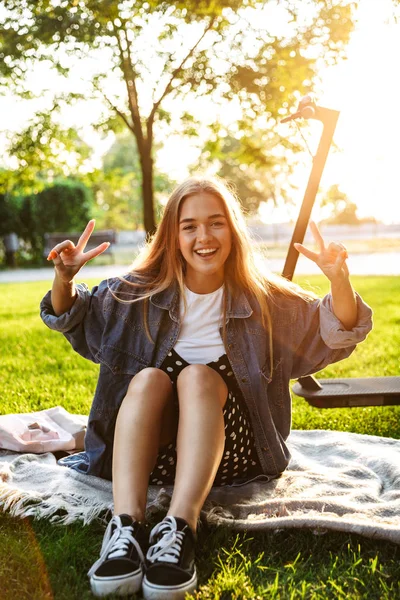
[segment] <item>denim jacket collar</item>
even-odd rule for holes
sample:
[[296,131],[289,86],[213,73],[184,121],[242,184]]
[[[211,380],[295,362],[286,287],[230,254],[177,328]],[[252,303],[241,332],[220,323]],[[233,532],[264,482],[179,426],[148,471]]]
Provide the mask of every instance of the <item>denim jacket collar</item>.
[[[178,285],[175,283],[165,290],[150,297],[150,301],[154,306],[168,311],[172,320],[179,322],[179,290]],[[246,318],[250,317],[253,311],[247,298],[243,291],[237,297],[233,297],[228,290],[227,318]]]
[[155,294],[150,297],[150,302],[155,306],[162,309],[169,311],[170,316],[173,321],[179,322],[179,290],[178,285],[175,283],[166,289],[161,292]]

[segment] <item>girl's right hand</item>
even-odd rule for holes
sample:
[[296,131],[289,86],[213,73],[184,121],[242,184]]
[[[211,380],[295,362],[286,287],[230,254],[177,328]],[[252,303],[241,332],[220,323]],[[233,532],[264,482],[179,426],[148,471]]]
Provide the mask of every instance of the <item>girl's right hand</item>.
[[66,283],[70,283],[83,266],[90,260],[96,257],[105,251],[111,245],[106,241],[92,250],[85,253],[84,250],[95,226],[95,220],[91,220],[88,224],[80,237],[76,246],[72,241],[68,240],[61,242],[54,247],[48,255],[47,260],[52,260],[55,268],[56,273],[60,280]]

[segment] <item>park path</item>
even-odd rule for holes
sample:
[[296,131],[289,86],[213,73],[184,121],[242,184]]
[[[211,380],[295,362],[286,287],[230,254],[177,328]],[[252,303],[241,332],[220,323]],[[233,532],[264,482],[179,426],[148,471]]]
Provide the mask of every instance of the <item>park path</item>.
[[[380,253],[362,254],[354,254],[349,257],[348,262],[351,275],[400,275],[400,252],[378,252]],[[17,269],[5,271],[0,271],[0,283],[8,283],[38,281],[51,281],[53,278],[53,269],[49,267],[37,269]],[[81,270],[80,279],[87,279],[91,278],[100,280],[116,276],[121,275],[127,272],[128,266],[114,265],[95,266],[88,264]],[[319,274],[320,272],[318,268],[315,264],[303,257],[300,257],[296,268],[296,275],[306,275]],[[266,261],[271,271],[278,273],[282,271],[284,263],[284,258],[279,258]]]

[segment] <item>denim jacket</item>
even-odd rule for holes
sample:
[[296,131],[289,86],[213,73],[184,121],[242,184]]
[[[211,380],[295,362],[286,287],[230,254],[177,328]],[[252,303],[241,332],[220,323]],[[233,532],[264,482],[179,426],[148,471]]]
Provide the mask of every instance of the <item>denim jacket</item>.
[[[250,294],[242,292],[234,296],[228,295],[226,333],[227,337],[226,352],[249,411],[257,452],[263,473],[270,476],[276,476],[283,472],[289,463],[290,455],[285,442],[290,432],[291,422],[291,401],[289,380],[319,371],[327,365],[348,357],[357,343],[365,339],[372,326],[372,310],[357,295],[358,319],[352,331],[347,331],[331,311],[331,295],[308,302],[299,297],[290,298],[278,293],[270,303],[273,328],[273,370],[270,369],[269,338],[262,325],[259,305]],[[118,277],[101,283],[90,292],[85,284],[77,284],[77,297],[70,311],[57,317],[52,308],[50,292],[41,301],[41,317],[49,328],[62,332],[76,351],[84,357],[100,365],[99,379],[90,413],[85,442],[85,452],[73,458],[69,465],[79,471],[111,479],[112,454],[114,431],[117,414],[132,377],[146,367],[160,367],[177,340],[180,328],[178,287],[174,286],[161,293],[152,296],[149,303],[148,322],[153,344],[146,334],[144,325],[143,302],[121,303],[110,294],[110,288],[124,299],[132,297],[132,288]]]

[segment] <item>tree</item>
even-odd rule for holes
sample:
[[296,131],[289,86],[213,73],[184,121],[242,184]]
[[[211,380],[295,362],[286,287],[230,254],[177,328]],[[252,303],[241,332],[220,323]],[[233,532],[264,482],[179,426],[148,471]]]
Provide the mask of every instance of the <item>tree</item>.
[[[98,56],[100,69],[89,77],[94,95],[102,96],[110,111],[102,124],[108,129],[122,123],[134,136],[139,154],[145,230],[153,231],[155,227],[153,179],[154,135],[162,129],[168,131],[172,121],[167,102],[184,105],[182,101],[209,94],[215,102],[230,102],[240,106],[242,128],[248,135],[262,122],[273,121],[292,104],[295,94],[309,91],[318,68],[318,57],[327,64],[342,56],[352,28],[352,14],[355,4],[349,0],[306,0],[302,3],[284,0],[274,7],[288,20],[288,31],[284,35],[271,33],[271,18],[258,11],[272,3],[253,0],[136,0],[63,0],[2,0],[7,13],[0,29],[1,52],[0,73],[4,82],[12,82],[17,93],[26,94],[26,74],[37,61],[51,62],[58,73],[68,76],[69,72],[66,55],[82,58]],[[194,116],[182,108],[182,134],[188,122],[190,134],[196,127]],[[107,90],[108,76],[114,76],[115,87]],[[78,96],[75,92],[69,101],[76,101]]]
[[54,102],[50,109],[37,112],[24,129],[9,136],[10,142],[7,153],[12,157],[15,167],[0,171],[0,190],[9,194],[21,195],[39,192],[57,178],[66,177],[79,170],[90,156],[90,148],[83,142],[74,128],[61,126],[53,117],[58,114],[60,107],[58,102]]
[[[102,168],[91,173],[85,178],[93,191],[95,196],[94,216],[99,228],[111,228],[121,230],[143,228],[143,220],[140,183],[140,162],[134,139],[126,132],[125,132],[116,136],[115,141],[107,153],[103,156]],[[154,178],[154,189],[155,195],[164,193],[171,188],[172,182],[166,175],[155,169]]]
[[[227,131],[222,132],[222,128],[218,124],[214,129],[214,136],[205,144],[200,164],[203,169],[207,163],[213,165],[216,174],[233,185],[236,193],[248,214],[255,214],[261,202],[272,201],[275,205],[280,197],[287,201],[289,188],[288,177],[292,170],[292,165],[288,155],[296,151],[298,147],[291,141],[280,138],[274,131],[258,131],[252,137],[248,137],[239,131],[238,137]],[[280,152],[275,152],[275,147],[279,144]]]
[[357,206],[355,203],[351,202],[346,193],[339,189],[338,184],[334,184],[328,189],[321,202],[321,207],[327,207],[330,211],[330,216],[324,220],[326,223],[333,224],[343,224],[356,225],[365,222],[376,221],[372,218],[360,219],[357,214]]

